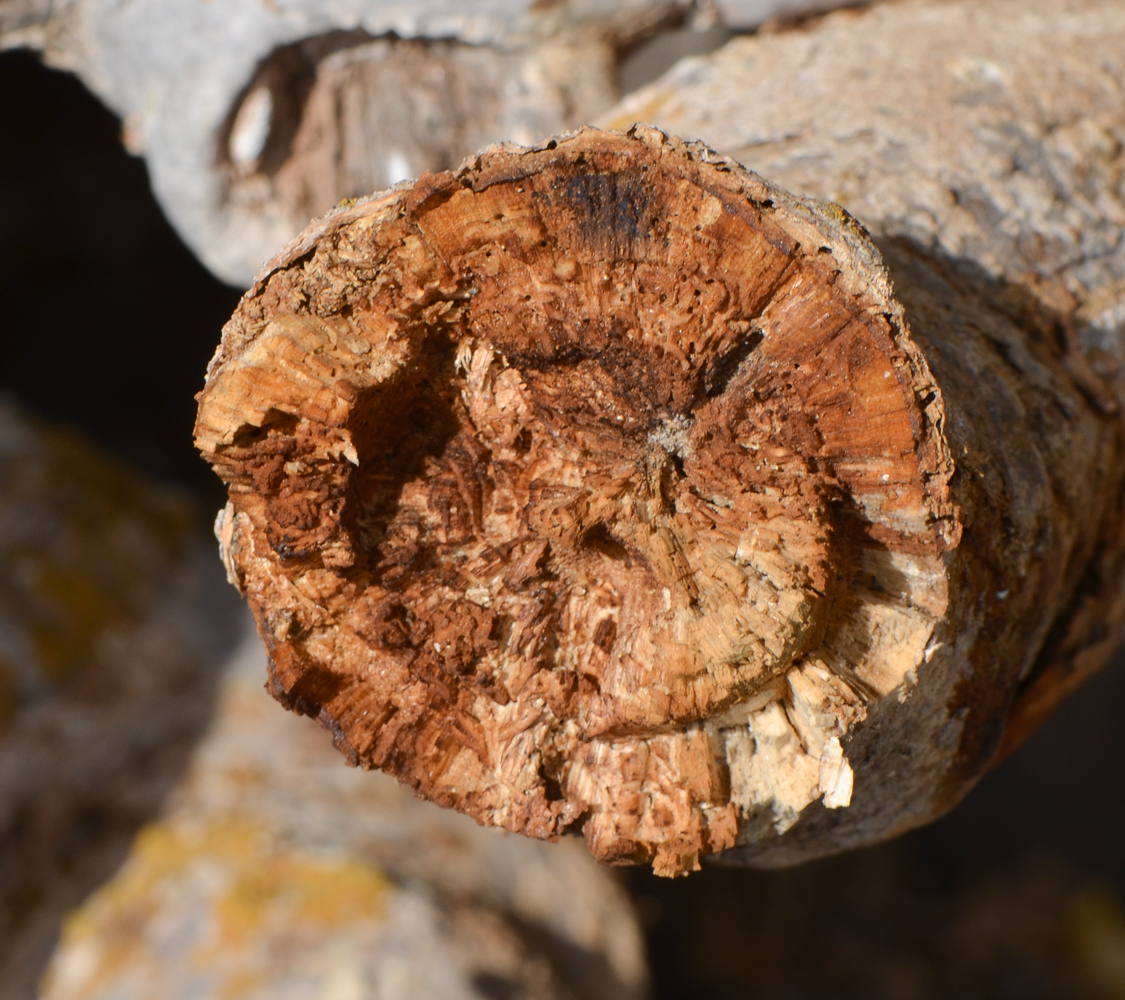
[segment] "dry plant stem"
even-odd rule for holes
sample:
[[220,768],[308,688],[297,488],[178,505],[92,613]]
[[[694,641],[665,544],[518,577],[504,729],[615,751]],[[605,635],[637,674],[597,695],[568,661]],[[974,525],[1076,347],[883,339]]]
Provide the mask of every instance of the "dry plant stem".
[[703,6],[688,0],[548,0],[333,0],[287,0],[282,4],[235,0],[216,5],[187,0],[0,0],[0,50],[18,46],[38,50],[49,65],[73,71],[123,121],[122,138],[132,153],[143,156],[162,210],[194,253],[222,280],[245,287],[267,257],[341,199],[369,193],[425,171],[451,168],[470,152],[498,140],[527,142],[592,120],[618,100],[618,57],[661,28],[706,10],[734,30],[747,30],[774,16],[787,17],[840,5],[844,0],[720,0]]
[[336,212],[312,227],[265,270],[228,325],[201,396],[196,441],[231,489],[218,529],[230,576],[248,597],[271,655],[271,689],[286,706],[320,717],[352,764],[385,769],[431,799],[507,829],[542,838],[581,831],[596,857],[678,875],[712,852],[779,864],[890,836],[949,809],[993,758],[1014,694],[1073,596],[1120,498],[1119,423],[1099,410],[1054,353],[919,258],[895,261],[904,310],[867,232],[837,206],[795,198],[711,151],[639,126],[624,134],[587,130],[535,149],[495,147],[462,166]]
[[[1043,413],[1043,398],[1027,395],[1040,378],[1028,358],[1057,358],[1084,395],[1109,413],[1125,399],[1125,126],[1120,95],[1125,85],[1125,8],[1115,0],[903,0],[829,16],[801,30],[737,39],[705,60],[686,63],[620,104],[603,122],[620,128],[641,118],[671,132],[698,137],[792,190],[839,203],[864,221],[888,259],[909,313],[933,307],[906,298],[916,290],[898,272],[920,253],[936,262],[963,298],[974,286],[991,308],[966,313],[1018,370],[1026,386],[1019,405]],[[1001,754],[1017,747],[1060,699],[1103,665],[1125,637],[1125,569],[1122,546],[1114,539],[1095,555],[1068,611],[1057,620],[1008,717]],[[1055,530],[1085,532],[1081,490],[1068,483],[1056,504],[1035,515],[1051,519]],[[1026,551],[1025,591],[1059,568],[1038,558],[1042,541],[1028,519],[1011,538]],[[951,421],[994,419],[967,394],[965,409],[955,393],[948,398]],[[1033,428],[1033,436],[1054,439],[1072,419],[1068,410],[1059,413],[1056,429]],[[1063,470],[1069,461],[1064,452],[1040,449],[1038,461]],[[1029,480],[1001,473],[1011,496],[1025,496]],[[991,318],[997,307],[1024,332]],[[1113,463],[1092,473],[1101,479]]]

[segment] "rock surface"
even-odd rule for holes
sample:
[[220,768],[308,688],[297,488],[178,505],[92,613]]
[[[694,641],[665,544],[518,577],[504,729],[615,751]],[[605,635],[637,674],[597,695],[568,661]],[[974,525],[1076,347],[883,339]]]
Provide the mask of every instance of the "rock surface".
[[236,633],[237,605],[226,598],[209,544],[182,495],[150,486],[71,435],[41,426],[0,400],[0,996],[27,997],[54,941],[60,917],[115,868],[139,825],[157,813],[209,716],[224,652]]
[[134,997],[347,998],[627,998],[644,996],[646,977],[641,939],[628,901],[608,873],[595,866],[577,844],[541,845],[480,828],[466,818],[421,802],[388,778],[343,769],[325,734],[311,722],[280,714],[260,685],[267,669],[262,645],[247,623],[243,644],[227,667],[213,724],[161,820],[142,831],[121,871],[68,920],[40,994],[41,1000],[121,1000]]

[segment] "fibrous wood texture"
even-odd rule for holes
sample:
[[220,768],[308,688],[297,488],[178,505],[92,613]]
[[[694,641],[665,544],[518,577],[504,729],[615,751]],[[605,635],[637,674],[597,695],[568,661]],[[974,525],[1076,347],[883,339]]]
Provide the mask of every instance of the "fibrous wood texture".
[[[993,756],[1013,694],[1084,574],[1118,501],[1119,476],[1092,474],[1111,465],[1120,429],[1045,350],[1014,368],[995,342],[1018,344],[1021,330],[923,265],[904,262],[900,278],[930,297],[907,325],[877,253],[859,226],[837,208],[798,200],[704,150],[640,128],[622,136],[589,131],[535,150],[495,149],[462,168],[336,214],[312,229],[265,272],[228,327],[201,397],[197,442],[232,488],[219,531],[232,577],[247,594],[271,651],[273,691],[291,707],[319,714],[353,762],[385,768],[429,797],[506,828],[546,838],[581,829],[596,856],[677,873],[740,843],[769,851],[814,801],[855,819],[824,823],[801,849],[816,853],[879,836],[947,807]],[[933,337],[955,356],[946,384],[964,400],[951,421],[922,347]],[[1068,418],[1061,428],[1035,433],[1052,407]],[[854,770],[869,782],[853,805]]]
[[[640,119],[700,139],[793,191],[840,203],[878,236],[897,237],[1029,291],[1060,313],[1079,304],[1075,325],[1114,330],[1112,293],[1125,272],[1121,234],[1125,219],[1121,186],[1123,62],[1120,55],[1125,9],[1110,0],[990,0],[986,3],[912,0],[830,15],[804,30],[736,39],[709,57],[685,60],[655,83],[620,102],[600,123],[621,129]],[[1107,335],[1102,351],[1116,348],[1117,340]]]
[[[1120,404],[1125,364],[1125,124],[1120,96],[1125,87],[1125,8],[1109,0],[994,0],[990,2],[898,3],[829,16],[811,29],[733,42],[709,59],[685,61],[662,80],[623,102],[604,122],[617,128],[640,117],[682,134],[697,136],[794,190],[843,204],[874,232],[909,309],[929,311],[940,326],[950,322],[935,309],[949,284],[988,302],[971,321],[1027,384],[1042,384],[1042,355],[1054,356],[1089,403],[1108,415]],[[1003,489],[1010,506],[999,529],[1025,542],[1029,572],[1018,591],[1027,594],[1035,577],[1054,580],[1064,567],[1086,573],[1070,611],[1050,625],[1050,638],[1021,693],[1005,741],[1010,749],[1044,717],[1056,700],[1096,669],[1120,643],[1121,574],[1116,544],[1106,544],[1091,562],[1076,554],[1069,563],[1051,561],[1044,524],[1056,533],[1082,533],[1103,515],[1112,533],[1118,513],[1087,506],[1075,497],[1065,454],[1027,443],[1065,430],[1082,449],[1095,449],[1066,406],[1047,429],[1043,400],[1025,396],[1001,411],[966,390],[954,398],[963,420],[993,431],[991,449],[1009,452],[1014,470],[979,469],[991,492]],[[955,350],[934,334],[935,346],[966,380],[985,381],[984,356],[954,358]],[[1089,459],[1086,475],[1099,482],[1116,474],[1119,461]],[[1025,330],[1018,336],[994,327],[992,309]],[[926,280],[918,288],[905,274],[926,262]],[[934,267],[946,277],[936,287],[928,275]],[[1016,513],[1024,526],[1012,531]]]
[[461,816],[422,802],[387,777],[347,772],[319,727],[279,712],[261,686],[265,655],[250,622],[244,621],[244,641],[226,664],[212,725],[162,816],[142,831],[119,873],[69,917],[38,996],[43,1000],[192,1000],[199,997],[236,997],[242,1000],[303,1000],[311,996],[374,1000],[390,997],[537,1000],[626,1000],[644,995],[645,967],[640,934],[624,891],[575,844],[562,851],[522,838],[498,837]]
[[[598,858],[652,862],[663,872],[692,866],[700,854],[729,849],[761,803],[775,803],[774,825],[787,823],[816,796],[846,806],[852,779],[839,742],[865,710],[858,690],[894,688],[922,656],[947,599],[939,555],[957,539],[936,391],[860,230],[839,213],[798,202],[724,161],[643,130],[623,137],[590,131],[536,151],[498,149],[466,167],[337,215],[297,245],[243,303],[202,393],[197,441],[233,490],[220,530],[232,575],[247,592],[271,647],[276,695],[328,719],[354,761],[388,769],[433,799],[510,829],[546,838],[581,828]],[[916,580],[918,595],[898,606],[840,576],[866,537],[860,570]],[[788,732],[779,701],[790,687],[799,692],[810,754]],[[768,766],[754,752],[746,722],[755,712],[778,733]],[[850,664],[851,686],[829,667],[833,645],[874,651]]]
[[551,133],[588,122],[618,99],[617,57],[653,31],[705,10],[734,28],[750,27],[771,16],[839,5],[840,0],[727,0],[711,6],[680,0],[616,0],[610,5],[581,0],[335,0],[291,0],[278,4],[249,0],[139,0],[123,6],[115,0],[0,0],[0,49],[20,44],[39,49],[50,64],[74,71],[123,121],[123,137],[130,150],[145,157],[158,201],[183,239],[218,277],[245,286],[264,260],[301,230],[311,215],[326,211],[343,198],[366,194],[422,172],[452,167],[471,151],[498,140],[533,142]]

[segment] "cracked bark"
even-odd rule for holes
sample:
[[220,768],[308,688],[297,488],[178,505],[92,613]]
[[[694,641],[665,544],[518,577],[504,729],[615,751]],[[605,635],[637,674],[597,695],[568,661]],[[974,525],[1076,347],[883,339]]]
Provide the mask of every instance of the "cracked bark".
[[773,865],[883,839],[954,805],[994,758],[1019,694],[1073,618],[1076,594],[1098,591],[1097,570],[1120,558],[1121,428],[1109,390],[1050,336],[1047,318],[994,307],[979,284],[899,247],[884,261],[864,229],[838,206],[795,197],[709,150],[639,126],[623,134],[586,130],[537,148],[493,147],[459,168],[344,208],[317,222],[266,268],[229,323],[201,394],[196,443],[231,489],[217,528],[231,580],[246,594],[271,656],[270,690],[287,707],[320,717],[352,764],[385,769],[426,797],[512,831],[547,838],[580,831],[598,859],[683,874],[707,854]]

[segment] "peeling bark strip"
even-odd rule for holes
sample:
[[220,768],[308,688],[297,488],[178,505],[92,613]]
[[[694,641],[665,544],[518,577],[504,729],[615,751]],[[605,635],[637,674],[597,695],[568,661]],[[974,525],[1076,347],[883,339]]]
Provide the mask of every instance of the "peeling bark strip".
[[[897,278],[921,304],[911,332],[878,253],[860,225],[835,205],[797,199],[709,150],[640,126],[621,134],[587,130],[534,149],[495,146],[460,167],[332,213],[270,264],[229,323],[200,398],[197,444],[231,488],[218,528],[230,575],[250,601],[272,658],[271,690],[285,706],[319,716],[351,762],[388,771],[428,798],[509,830],[546,838],[580,830],[600,860],[650,863],[661,875],[690,871],[704,854],[732,850],[774,864],[883,838],[949,809],[993,758],[1013,695],[1082,574],[1120,484],[1111,469],[1118,424],[1098,412],[1047,348],[1035,349],[1035,390],[1024,395],[983,330],[1004,329],[1016,353],[1029,336],[920,261],[904,260]],[[1023,513],[1047,514],[1062,478],[1093,519],[1054,531],[1050,516],[1032,517],[1041,556],[1059,568],[1052,585],[1021,593]],[[948,384],[1031,443],[996,441],[991,424],[947,426],[943,392],[926,361],[928,352],[957,352]],[[1038,433],[1073,456],[1039,481],[1026,474],[1027,497],[1006,494],[1010,470],[1025,470]]]

